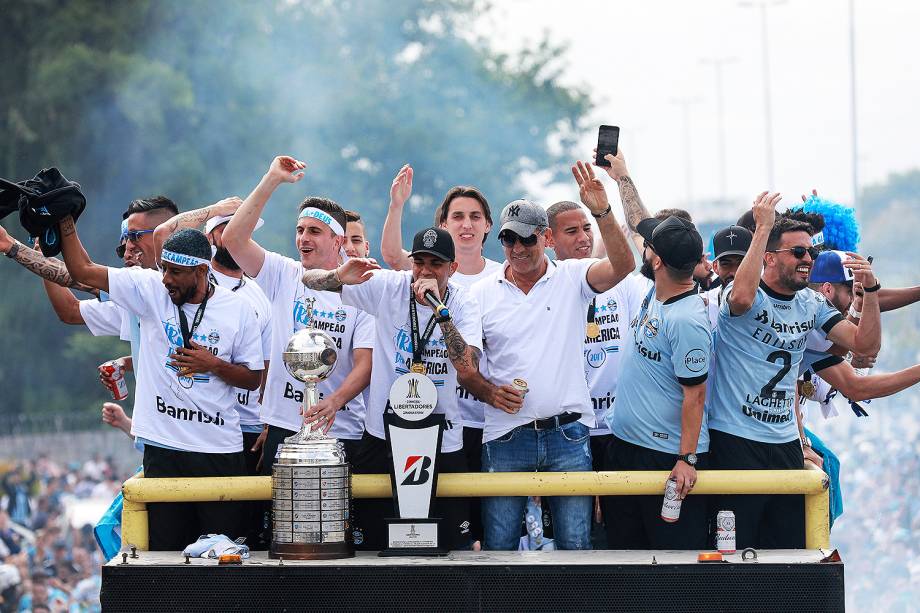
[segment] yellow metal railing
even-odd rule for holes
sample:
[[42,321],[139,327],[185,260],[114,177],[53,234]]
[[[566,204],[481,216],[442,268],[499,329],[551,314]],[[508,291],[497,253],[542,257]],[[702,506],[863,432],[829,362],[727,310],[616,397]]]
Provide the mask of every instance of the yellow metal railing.
[[[540,495],[551,496],[576,495],[661,495],[668,475],[666,471],[601,472],[453,473],[438,474],[437,497],[454,497]],[[146,551],[149,545],[146,504],[153,502],[190,502],[271,500],[271,477],[180,478],[164,478],[148,479],[139,474],[126,481],[123,486],[122,542]],[[828,477],[811,464],[812,470],[700,471],[692,494],[794,494],[805,495],[805,517],[806,549],[830,548]],[[383,498],[392,496],[389,474],[352,475],[352,495],[356,498]]]

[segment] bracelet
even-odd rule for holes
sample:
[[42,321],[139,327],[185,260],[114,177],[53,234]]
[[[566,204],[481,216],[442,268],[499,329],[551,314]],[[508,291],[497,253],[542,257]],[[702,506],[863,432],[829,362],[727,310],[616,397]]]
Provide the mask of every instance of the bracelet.
[[857,311],[853,305],[851,304],[848,312],[849,316],[855,319],[860,319],[862,314],[861,311]]
[[874,293],[878,291],[881,287],[880,283],[877,281],[876,285],[872,286],[873,287],[864,288],[864,292],[869,293]]
[[344,285],[341,279],[338,274],[338,267],[336,267],[333,272],[333,279],[341,285]]
[[439,324],[451,321],[452,318],[449,314],[445,316],[440,316],[435,319],[435,322]]
[[599,214],[591,213],[594,218],[596,219],[600,219],[605,217],[611,214],[612,210],[612,206],[608,204],[608,206],[606,210]]
[[14,240],[12,245],[10,249],[6,252],[6,256],[11,259],[14,259],[18,252],[21,246],[19,242]]

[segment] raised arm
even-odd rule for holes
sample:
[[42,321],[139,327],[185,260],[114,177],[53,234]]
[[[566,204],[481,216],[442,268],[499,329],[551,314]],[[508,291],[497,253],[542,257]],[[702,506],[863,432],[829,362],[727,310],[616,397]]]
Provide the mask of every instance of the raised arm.
[[109,288],[108,267],[94,263],[88,255],[78,237],[72,216],[67,216],[60,223],[62,253],[64,258],[64,262],[72,279],[93,288],[108,292]]
[[879,306],[881,312],[885,312],[898,309],[915,303],[920,301],[920,286],[897,288],[883,288],[878,293]]
[[641,200],[634,182],[629,175],[622,149],[618,148],[617,155],[606,154],[605,159],[612,164],[608,167],[603,167],[609,176],[617,182],[622,206],[628,228],[632,231],[632,239],[641,255],[643,248],[643,240],[637,231],[637,225],[641,221],[652,216]]
[[603,184],[597,179],[591,166],[579,160],[571,169],[579,187],[581,200],[588,208],[592,215],[597,221],[607,257],[591,265],[587,273],[588,284],[596,290],[601,292],[609,290],[634,270],[635,264],[628,242],[613,214]]
[[283,183],[295,183],[303,178],[306,164],[289,156],[277,156],[272,162],[268,171],[238,209],[224,231],[222,237],[223,244],[243,271],[251,277],[256,277],[261,270],[265,256],[265,250],[252,239],[252,234],[265,206],[275,189]]
[[381,268],[373,258],[351,258],[334,270],[316,269],[308,270],[303,274],[302,282],[308,288],[320,291],[329,291],[340,292],[343,285],[354,285],[362,283],[370,278],[372,271]]
[[874,355],[878,353],[881,347],[881,330],[878,291],[867,291],[878,285],[870,264],[864,257],[848,252],[849,258],[842,264],[852,270],[855,281],[863,286],[862,311],[858,326],[847,320],[838,322],[827,334],[827,338],[833,342],[861,355]]
[[40,251],[28,247],[10,236],[4,228],[0,225],[0,253],[4,254],[31,272],[44,279],[62,287],[67,287],[92,294],[98,296],[98,290],[75,282],[68,272],[64,263],[56,258],[48,258],[42,255]]
[[728,297],[728,301],[732,315],[741,315],[747,312],[753,305],[761,278],[767,242],[775,221],[775,207],[782,198],[778,193],[770,194],[765,191],[756,198],[753,206],[753,210],[756,227],[751,244],[737,271],[731,291]]
[[381,241],[381,253],[385,263],[395,270],[406,270],[411,268],[411,259],[408,252],[403,249],[401,227],[403,208],[412,191],[413,171],[410,165],[406,164],[398,172],[391,185],[388,213],[383,226]]
[[166,220],[155,229],[153,237],[157,261],[159,264],[162,245],[169,236],[179,229],[190,228],[198,228],[210,219],[216,217],[233,215],[242,205],[242,200],[238,197],[234,196],[219,201],[209,206],[185,212]]

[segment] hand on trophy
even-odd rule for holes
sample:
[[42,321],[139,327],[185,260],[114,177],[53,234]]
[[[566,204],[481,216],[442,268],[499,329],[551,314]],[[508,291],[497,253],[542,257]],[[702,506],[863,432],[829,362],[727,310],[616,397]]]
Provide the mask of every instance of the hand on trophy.
[[324,435],[328,433],[334,422],[337,412],[342,407],[341,403],[337,402],[331,397],[327,397],[320,400],[308,408],[306,414],[304,414],[304,407],[301,408],[301,413],[304,417],[304,423],[308,425],[311,432],[317,430],[321,430]]

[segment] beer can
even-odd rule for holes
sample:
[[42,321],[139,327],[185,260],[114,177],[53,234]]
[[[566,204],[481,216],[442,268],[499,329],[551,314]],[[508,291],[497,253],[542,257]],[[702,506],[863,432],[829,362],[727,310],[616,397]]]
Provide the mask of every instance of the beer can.
[[512,387],[526,395],[528,391],[528,386],[527,382],[523,379],[519,378],[515,378],[512,382]]
[[736,552],[736,540],[735,517],[733,511],[727,510],[718,511],[717,518],[717,524],[716,543],[718,551],[724,554],[732,554]]
[[127,384],[124,377],[124,370],[116,361],[112,360],[103,364],[101,368],[103,372],[108,378],[106,385],[112,394],[113,399],[117,401],[125,400],[128,396],[128,391]]
[[677,483],[675,479],[669,478],[666,484],[661,512],[661,518],[665,521],[671,523],[676,522],[679,517],[682,501],[678,496]]

